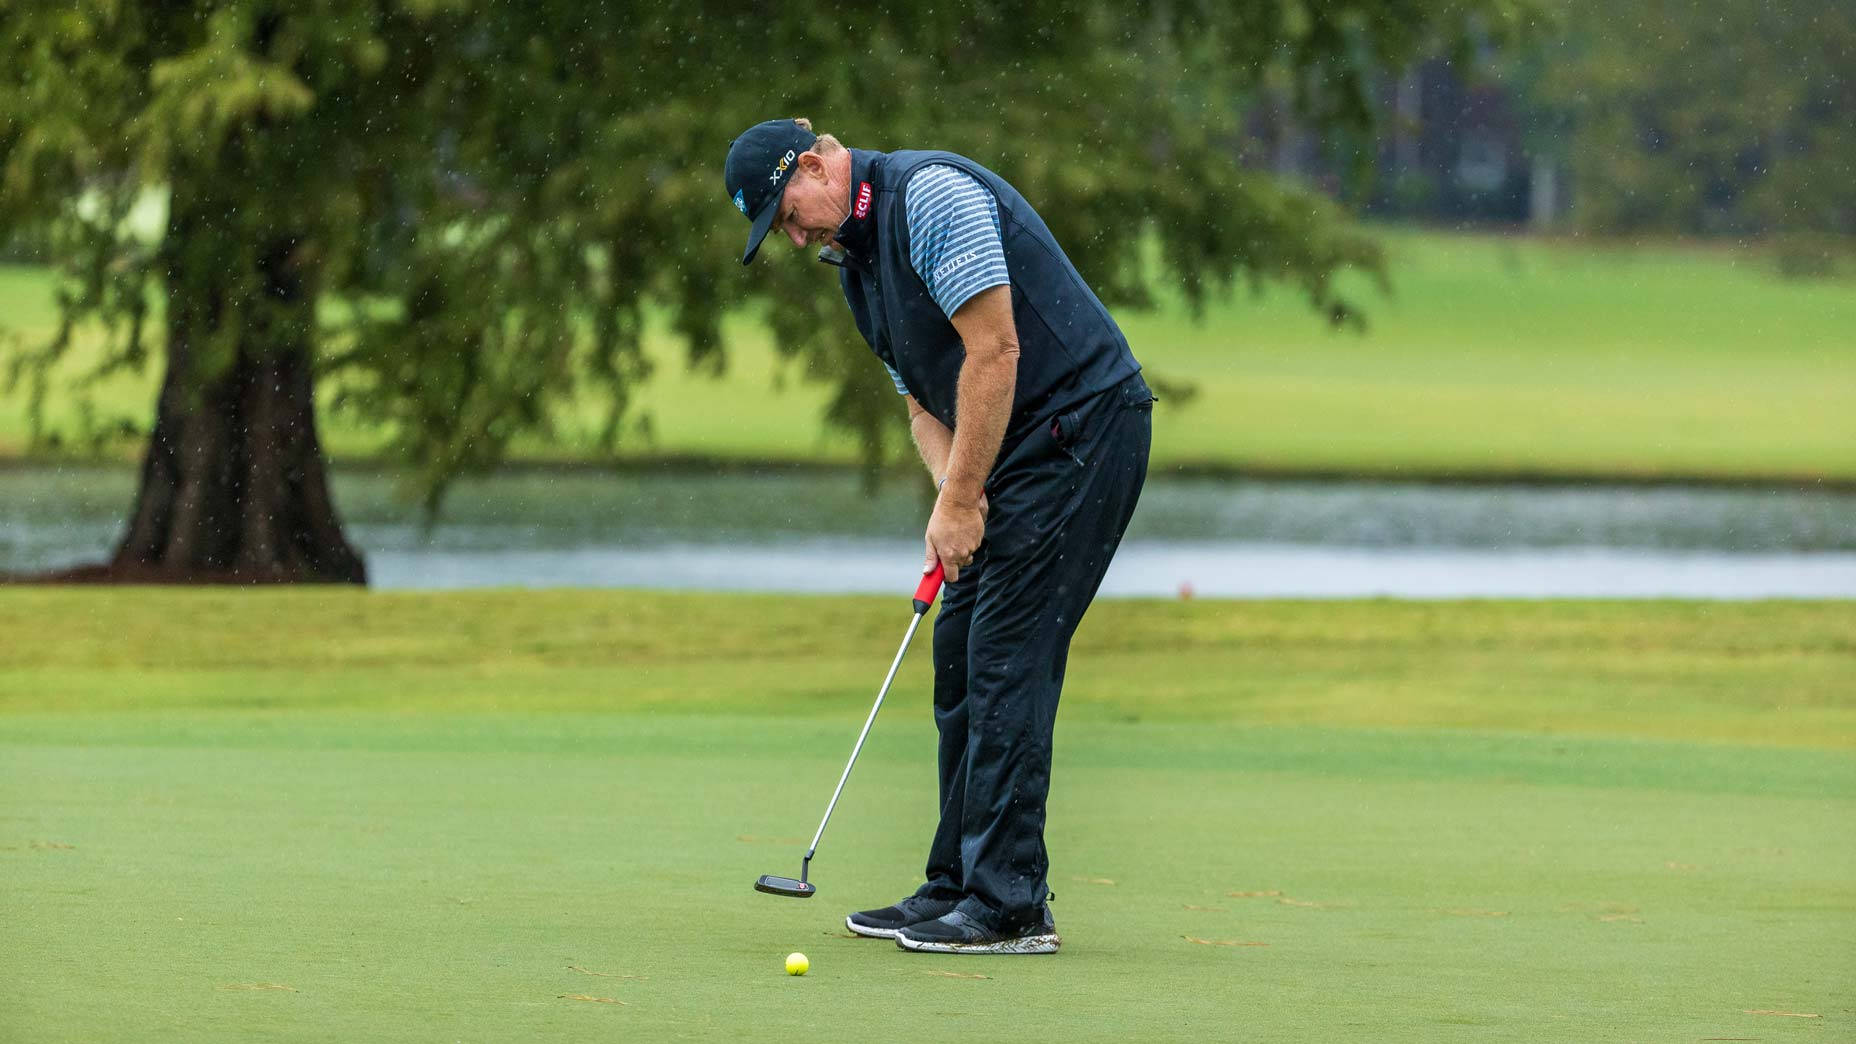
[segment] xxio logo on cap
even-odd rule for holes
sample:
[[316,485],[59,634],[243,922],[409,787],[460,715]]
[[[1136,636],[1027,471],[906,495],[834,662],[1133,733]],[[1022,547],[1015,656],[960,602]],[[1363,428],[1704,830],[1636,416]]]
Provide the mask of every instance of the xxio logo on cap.
[[778,182],[779,178],[788,168],[795,159],[797,154],[795,150],[789,149],[779,161],[769,178],[769,182]]
[[868,214],[872,198],[872,186],[868,181],[860,182],[854,205],[853,214],[857,219],[864,219]]

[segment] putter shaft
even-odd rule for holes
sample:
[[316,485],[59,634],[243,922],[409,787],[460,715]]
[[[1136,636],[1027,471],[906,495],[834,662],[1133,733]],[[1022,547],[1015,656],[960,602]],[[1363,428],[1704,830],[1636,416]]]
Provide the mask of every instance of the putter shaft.
[[807,869],[850,773],[861,750],[914,634],[925,615],[925,606],[916,611],[859,736],[805,857],[801,880],[805,880]]

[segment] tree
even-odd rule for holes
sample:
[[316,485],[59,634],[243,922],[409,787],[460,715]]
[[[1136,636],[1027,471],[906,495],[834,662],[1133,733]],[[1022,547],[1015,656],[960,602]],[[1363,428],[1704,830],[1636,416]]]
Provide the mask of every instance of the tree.
[[1849,188],[1856,171],[1856,77],[1850,73],[1856,50],[1856,10],[1843,0],[1738,1],[1704,5],[1658,0],[1623,6],[1583,0],[1564,0],[1570,34],[1543,92],[1543,101],[1569,113],[1574,124],[1573,157],[1580,220],[1589,228],[1617,232],[1651,231],[1745,236],[1766,234],[1856,237],[1856,197]]
[[[392,450],[432,509],[453,477],[497,463],[515,434],[548,430],[560,401],[591,386],[609,405],[602,443],[618,439],[649,364],[639,344],[648,308],[666,313],[696,366],[723,367],[722,312],[759,300],[782,349],[836,386],[827,419],[859,434],[873,463],[898,441],[893,396],[813,267],[777,255],[742,273],[735,259],[744,228],[720,190],[720,161],[734,132],[770,115],[805,115],[854,146],[947,146],[986,162],[1023,188],[1110,303],[1142,304],[1152,277],[1176,283],[1194,305],[1234,280],[1287,280],[1338,322],[1352,313],[1331,279],[1345,265],[1377,270],[1379,253],[1318,196],[1244,170],[1234,160],[1242,100],[1269,84],[1288,87],[1313,127],[1366,126],[1369,76],[1473,30],[1503,32],[1522,16],[1516,0],[1356,0],[1350,4],[1037,2],[788,8],[756,15],[736,4],[467,3],[460,0],[330,0],[310,6],[252,0],[196,5],[106,0],[14,0],[0,51],[0,239],[22,234],[53,257],[64,276],[64,333],[14,361],[14,375],[40,395],[76,321],[100,318],[113,333],[105,370],[165,360],[165,378],[132,521],[110,567],[119,576],[358,580],[363,572],[329,501],[313,411],[316,388],[392,432]],[[151,246],[124,232],[122,217],[150,189],[167,195],[166,232]],[[1143,266],[1143,242],[1159,246],[1156,270]]]

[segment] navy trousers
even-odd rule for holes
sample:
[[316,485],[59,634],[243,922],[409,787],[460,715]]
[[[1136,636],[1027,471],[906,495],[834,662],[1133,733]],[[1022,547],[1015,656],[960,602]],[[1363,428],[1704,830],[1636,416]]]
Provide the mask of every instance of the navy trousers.
[[1024,438],[997,463],[986,485],[990,509],[984,542],[957,582],[946,585],[934,628],[935,716],[939,732],[940,817],[919,895],[961,901],[961,911],[1002,929],[1041,919],[1049,870],[1044,831],[1055,719],[1071,637],[1097,591],[1135,507],[1146,476],[1151,439],[1152,392],[1138,374],[1055,418],[1048,427]]

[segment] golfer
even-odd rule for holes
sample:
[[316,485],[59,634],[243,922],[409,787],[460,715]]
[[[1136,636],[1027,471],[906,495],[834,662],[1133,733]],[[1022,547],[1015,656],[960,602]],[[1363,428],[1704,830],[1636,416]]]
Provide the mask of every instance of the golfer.
[[1050,910],[1044,835],[1054,724],[1070,641],[1116,550],[1145,481],[1151,437],[1151,394],[1122,332],[1027,201],[1004,179],[970,159],[943,151],[879,152],[848,148],[802,118],[760,122],[733,140],[724,166],[728,197],[752,225],[742,261],[748,265],[771,230],[835,266],[855,323],[907,404],[914,440],[940,491],[925,532],[927,573],[939,561],[947,579],[933,637],[940,810],[921,887],[895,905],[848,915],[849,930],[922,952],[1053,953],[1060,942]]

